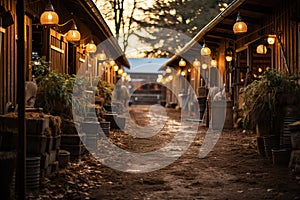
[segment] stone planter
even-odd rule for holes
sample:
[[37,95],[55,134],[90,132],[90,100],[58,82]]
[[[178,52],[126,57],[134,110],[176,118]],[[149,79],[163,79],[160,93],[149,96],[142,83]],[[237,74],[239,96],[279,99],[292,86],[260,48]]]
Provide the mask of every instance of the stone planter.
[[259,136],[256,137],[257,146],[257,150],[258,154],[262,156],[263,157],[265,157],[266,156],[265,151],[264,141],[263,137]]
[[208,105],[210,105],[210,109],[212,125],[212,129],[218,130],[225,129],[229,129],[233,128],[233,122],[232,105],[232,101],[227,101],[223,100],[225,101],[213,101]]
[[16,153],[14,152],[0,152],[0,175],[1,179],[0,183],[1,191],[1,199],[14,199],[13,182],[13,175],[15,171],[16,159]]
[[291,132],[291,141],[292,149],[300,149],[300,121],[297,121],[288,125]]
[[27,134],[36,135],[40,135],[44,134],[45,129],[49,128],[49,117],[44,117],[46,118],[32,119],[27,119],[26,122],[26,128]]
[[17,133],[9,132],[1,132],[0,130],[0,150],[7,151],[12,151],[16,149],[17,145]]
[[279,143],[280,145],[279,137],[275,135],[268,135],[270,136],[265,136],[263,137],[265,150],[265,154],[267,158],[271,160],[272,158],[272,149],[279,149]]
[[100,128],[100,123],[96,121],[85,121],[80,123],[80,127],[81,131],[87,134],[88,135],[96,135],[100,132],[101,126]]
[[109,122],[110,122],[110,128],[113,129],[124,129],[125,127],[126,118],[122,117],[118,117],[117,114],[105,114],[104,117],[105,120]]
[[47,142],[47,138],[46,136],[28,135],[26,136],[27,142],[27,153],[29,154],[36,155],[40,155],[40,154],[45,152],[46,150]]
[[61,168],[66,168],[70,160],[70,152],[69,152],[65,150],[59,150],[58,155],[58,160],[60,169]]
[[106,136],[107,137],[109,137],[110,129],[110,122],[100,122],[100,125],[103,132]]
[[61,136],[61,146],[64,145],[79,145],[83,142],[85,141],[86,135],[87,134],[64,134],[62,135]]
[[291,150],[289,149],[272,149],[272,156],[273,164],[276,165],[286,167],[288,167],[290,159],[291,154]]

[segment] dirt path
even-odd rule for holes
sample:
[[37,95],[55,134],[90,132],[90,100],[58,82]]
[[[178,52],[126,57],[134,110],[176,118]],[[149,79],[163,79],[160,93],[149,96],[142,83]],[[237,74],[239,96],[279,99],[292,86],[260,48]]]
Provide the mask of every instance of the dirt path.
[[[62,172],[49,180],[39,195],[40,198],[43,194],[43,200],[52,197],[58,199],[219,199],[300,199],[300,188],[299,177],[295,176],[289,169],[277,167],[272,165],[270,160],[262,159],[256,152],[254,133],[248,132],[243,133],[242,130],[224,130],[215,148],[203,159],[198,158],[199,149],[206,132],[206,128],[200,126],[196,138],[188,150],[185,154],[169,166],[153,172],[138,174],[140,173],[130,173],[117,171],[103,165],[89,156],[85,156],[80,163],[70,165],[68,169]],[[136,139],[130,135],[125,134],[121,131],[116,131],[112,132],[111,139],[118,146],[129,151],[138,152],[148,152],[162,147],[174,137],[180,116],[177,111],[170,109],[168,112],[169,120],[161,132],[155,136],[150,138],[142,138]],[[149,117],[145,117],[148,113],[148,108],[143,106],[138,107],[131,107],[132,111],[131,115],[139,124],[144,125],[148,124]],[[63,191],[68,186],[68,191]],[[61,185],[60,190],[58,185]]]

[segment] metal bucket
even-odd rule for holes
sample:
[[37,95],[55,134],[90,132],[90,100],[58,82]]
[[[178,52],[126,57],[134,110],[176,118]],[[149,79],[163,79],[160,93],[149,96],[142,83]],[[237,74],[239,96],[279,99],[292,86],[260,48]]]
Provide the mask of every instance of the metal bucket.
[[39,189],[40,183],[40,157],[27,157],[26,160],[26,189],[29,191],[34,191]]

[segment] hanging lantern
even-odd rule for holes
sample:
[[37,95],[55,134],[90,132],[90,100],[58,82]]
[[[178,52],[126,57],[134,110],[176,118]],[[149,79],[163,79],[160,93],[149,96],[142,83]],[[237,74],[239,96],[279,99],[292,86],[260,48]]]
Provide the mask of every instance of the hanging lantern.
[[227,62],[231,62],[233,58],[233,50],[230,48],[228,48],[225,53],[225,58]]
[[123,74],[123,69],[121,67],[118,71],[118,74],[121,75]]
[[107,59],[107,57],[104,51],[103,50],[100,54],[99,52],[98,59],[101,60],[102,60],[102,61]]
[[213,67],[217,67],[217,63],[216,59],[212,59],[211,62],[211,66]]
[[239,34],[246,33],[247,31],[247,26],[245,22],[243,22],[239,12],[238,13],[237,17],[236,22],[233,27],[233,30],[234,34]]
[[199,68],[201,66],[201,62],[197,59],[196,58],[193,62],[193,66],[197,68]]
[[276,35],[268,35],[267,41],[269,45],[273,45],[274,44],[276,39]]
[[167,73],[171,73],[172,71],[170,67],[167,67],[166,72]]
[[58,15],[54,10],[54,8],[50,1],[49,3],[46,7],[44,12],[41,14],[40,19],[40,23],[43,25],[57,25],[59,21],[59,19]]
[[185,76],[186,75],[185,71],[181,71],[181,76]]
[[205,62],[203,65],[202,63],[202,69],[204,69],[204,70],[208,68],[208,66]]
[[227,62],[231,62],[232,60],[232,56],[227,55],[225,58]]
[[202,48],[201,49],[201,55],[204,56],[208,56],[212,53],[211,52],[210,48],[207,47],[205,43],[204,43]]
[[97,46],[95,45],[93,40],[91,40],[91,42],[86,45],[86,50],[88,53],[92,53],[96,52],[97,48]]
[[267,52],[267,47],[265,45],[261,44],[257,46],[256,51],[258,54],[266,54]]
[[185,67],[186,65],[186,61],[181,58],[181,60],[179,62],[179,66],[181,67]]
[[127,75],[127,73],[125,72],[121,74],[123,75],[121,76],[126,77]]
[[113,68],[116,73],[119,69],[118,65],[114,65]]
[[66,40],[70,42],[75,42],[79,41],[81,37],[80,33],[77,29],[76,25],[74,23],[72,27],[67,33],[66,36]]
[[115,64],[116,64],[114,60],[111,59],[109,62],[109,63],[111,66],[115,66]]
[[131,81],[131,79],[130,75],[127,75],[125,78],[126,81]]

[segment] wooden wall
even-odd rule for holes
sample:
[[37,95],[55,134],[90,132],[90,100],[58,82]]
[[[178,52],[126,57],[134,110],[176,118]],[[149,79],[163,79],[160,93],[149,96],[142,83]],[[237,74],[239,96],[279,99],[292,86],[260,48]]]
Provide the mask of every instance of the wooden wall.
[[0,114],[3,114],[5,106],[7,102],[11,102],[16,103],[17,85],[17,67],[16,63],[17,63],[16,51],[17,53],[16,44],[16,1],[12,0],[0,0],[0,5],[5,7],[7,10],[11,11],[13,18],[15,23],[6,29],[1,28],[0,35],[1,48],[0,57]]
[[[300,13],[300,0],[284,0],[276,7],[277,9],[275,14],[272,18],[272,21],[274,24],[275,31],[278,31],[279,37],[276,43],[274,55],[276,59],[275,60],[275,66],[279,71],[287,72],[286,67],[291,74],[296,74],[300,72],[299,57],[299,29]],[[282,50],[280,43],[279,44],[279,38],[282,44]]]
[[68,62],[67,64],[68,58],[68,43],[64,36],[63,35],[52,29],[50,29],[50,49],[49,53],[50,67],[52,70],[62,73],[68,73],[68,68],[67,70]]

